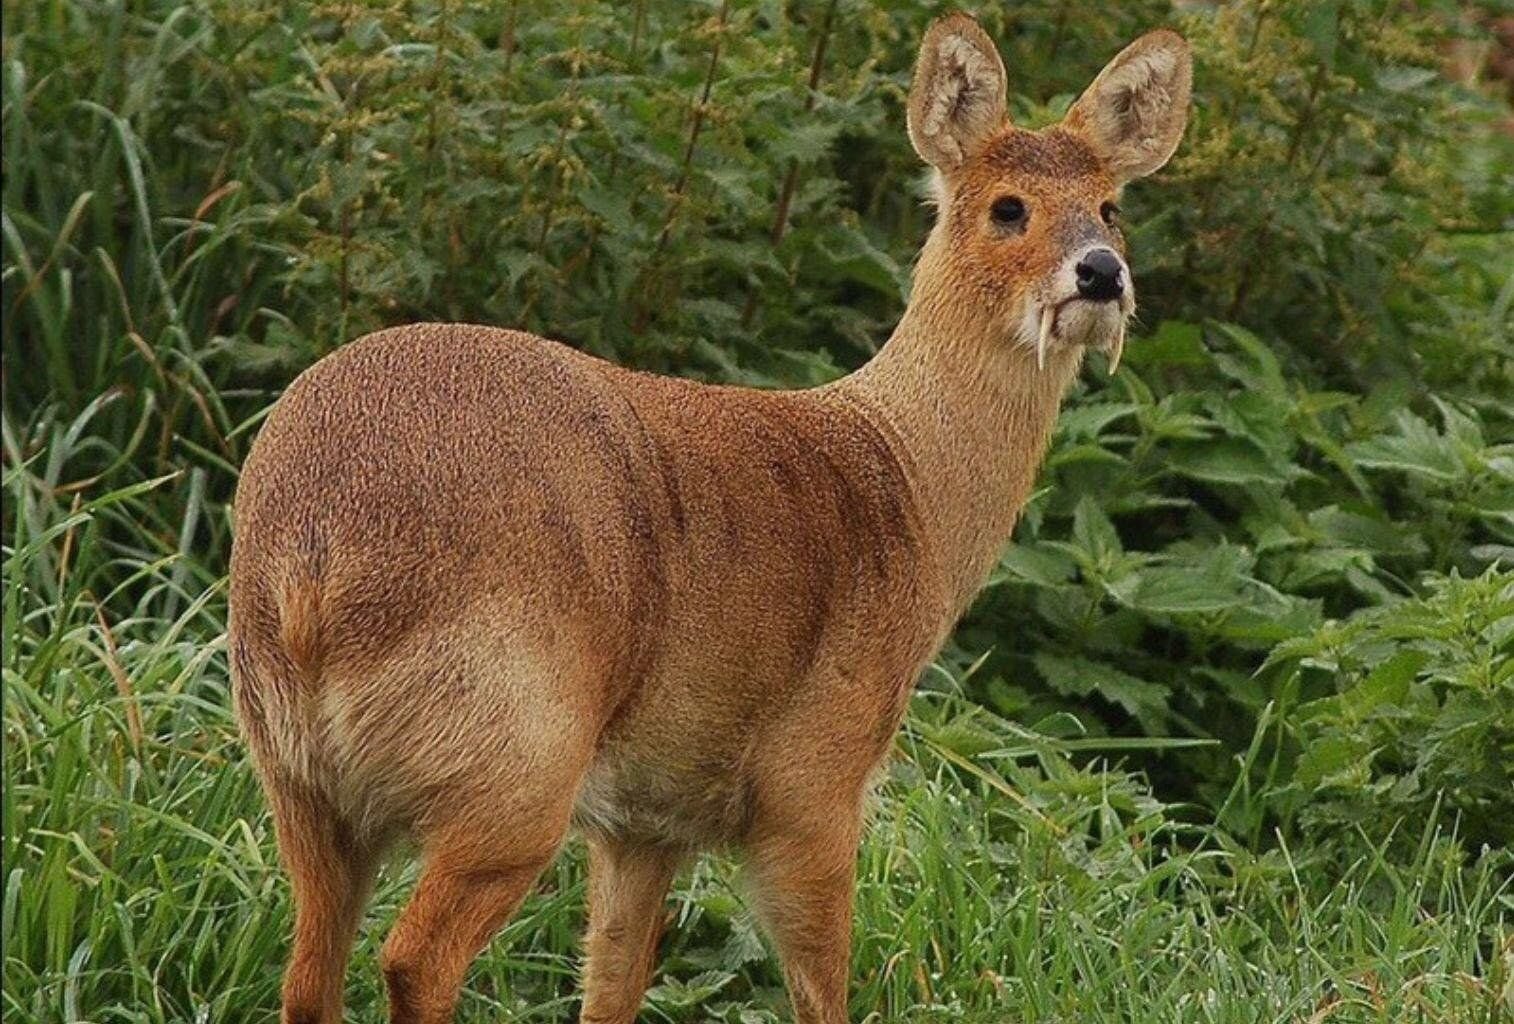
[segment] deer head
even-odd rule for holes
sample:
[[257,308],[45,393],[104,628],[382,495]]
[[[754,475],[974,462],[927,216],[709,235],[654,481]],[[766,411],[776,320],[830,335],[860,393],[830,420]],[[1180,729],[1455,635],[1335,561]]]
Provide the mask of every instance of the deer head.
[[1098,347],[1109,353],[1111,373],[1117,365],[1135,298],[1119,224],[1118,194],[1125,183],[1161,168],[1175,150],[1185,127],[1191,84],[1191,59],[1187,43],[1173,31],[1153,31],[1130,44],[1101,72],[1058,125],[1035,132],[1017,127],[1006,117],[1006,70],[993,42],[970,16],[956,13],[936,21],[923,40],[908,104],[908,131],[915,149],[933,168],[938,220],[915,277],[920,281],[988,314],[1006,342],[1031,347],[1041,367],[1052,346]]

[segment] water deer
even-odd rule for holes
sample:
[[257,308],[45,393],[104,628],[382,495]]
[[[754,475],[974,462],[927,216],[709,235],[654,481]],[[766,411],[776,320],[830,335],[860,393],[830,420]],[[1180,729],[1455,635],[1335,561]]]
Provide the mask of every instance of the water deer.
[[381,950],[391,1022],[437,1024],[449,1020],[469,963],[514,911],[572,830],[587,840],[590,872],[582,1022],[632,1022],[653,969],[668,886],[682,863],[705,848],[741,854],[754,907],[778,952],[796,1018],[806,1024],[846,1020],[854,864],[870,779],[886,755],[916,680],[988,573],[1031,488],[1062,398],[1089,347],[1118,360],[1134,298],[1114,205],[1123,183],[1161,168],[1177,146],[1187,117],[1192,65],[1182,37],[1156,30],[1121,51],[1055,127],[1024,131],[1006,118],[1006,71],[995,46],[974,20],[958,13],[935,22],[924,38],[907,106],[908,137],[932,171],[937,211],[897,330],[866,366],[825,386],[788,392],[717,386],[635,372],[523,332],[427,323],[380,331],[337,350],[297,378],[268,418],[240,477],[231,572],[231,658],[238,715],[267,794],[297,910],[283,993],[283,1024],[338,1024],[347,960],[379,857],[403,838],[423,857],[418,884]]

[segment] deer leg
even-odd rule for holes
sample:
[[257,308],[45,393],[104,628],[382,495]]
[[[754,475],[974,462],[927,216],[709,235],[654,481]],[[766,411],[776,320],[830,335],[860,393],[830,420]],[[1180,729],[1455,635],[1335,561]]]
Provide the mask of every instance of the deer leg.
[[768,828],[750,846],[748,874],[758,914],[775,943],[782,962],[785,979],[798,1024],[846,1024],[855,862],[859,833],[858,816],[843,812],[830,824],[814,820]]
[[453,1009],[470,964],[497,931],[517,910],[541,871],[554,857],[568,828],[574,784],[569,780],[577,762],[558,765],[559,771],[541,772],[528,783],[518,782],[512,792],[504,778],[477,781],[467,797],[450,804],[447,820],[424,827],[424,864],[416,889],[386,941],[379,959],[388,991],[390,1024],[445,1024],[452,1020]]
[[376,851],[361,848],[325,801],[311,794],[271,783],[268,787],[281,856],[291,880],[295,905],[295,922],[292,953],[283,979],[281,1024],[341,1024],[345,973],[354,937],[377,866]]
[[386,942],[380,959],[388,990],[390,1024],[446,1024],[451,1021],[454,1005],[472,960],[520,905],[541,870],[551,859],[561,834],[548,845],[517,850],[485,848],[481,843],[438,844],[429,855],[416,889]]
[[652,972],[661,931],[663,902],[681,858],[676,852],[660,847],[604,842],[590,842],[589,921],[581,1024],[629,1024],[634,1020]]

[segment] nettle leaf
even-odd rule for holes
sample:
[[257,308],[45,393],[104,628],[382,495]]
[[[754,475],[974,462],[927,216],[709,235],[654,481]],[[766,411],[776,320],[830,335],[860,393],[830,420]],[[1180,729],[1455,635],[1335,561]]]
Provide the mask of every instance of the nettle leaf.
[[1328,69],[1334,69],[1339,33],[1339,12],[1340,0],[1317,0],[1304,6],[1301,29],[1304,36],[1312,46],[1317,60]]
[[1243,604],[1243,596],[1232,581],[1196,575],[1186,569],[1168,566],[1146,568],[1109,586],[1111,594],[1129,607],[1145,612],[1161,614],[1192,614],[1221,612]]
[[735,970],[748,963],[764,959],[767,955],[756,921],[751,914],[744,913],[737,915],[731,923],[731,931],[719,954],[720,964],[727,969]]
[[1151,407],[1143,409],[1142,424],[1144,430],[1155,438],[1161,440],[1198,440],[1210,437],[1216,425],[1208,418],[1191,412],[1179,411],[1173,398],[1169,396]]
[[1348,572],[1355,570],[1366,573],[1376,572],[1377,564],[1371,552],[1362,548],[1326,547],[1301,553],[1292,559],[1288,569],[1277,583],[1288,590],[1299,590],[1319,585],[1323,582],[1337,582],[1345,578]]
[[1132,609],[1154,614],[1201,614],[1223,612],[1249,603],[1247,585],[1256,583],[1247,574],[1250,558],[1237,548],[1217,547],[1199,556],[1143,567],[1106,587],[1111,595]]
[[1067,657],[1041,653],[1033,659],[1038,671],[1054,691],[1064,696],[1083,697],[1094,694],[1120,706],[1133,716],[1144,720],[1155,715],[1158,720],[1166,714],[1169,694],[1167,688],[1108,665],[1078,657]]
[[812,251],[824,272],[868,286],[890,297],[906,295],[909,276],[894,258],[871,242],[862,231],[849,224],[834,224],[814,239]]
[[1124,551],[1117,531],[1105,513],[1091,496],[1085,495],[1075,508],[1072,535],[1075,542],[1096,566],[1112,565]]
[[1329,735],[1309,745],[1296,763],[1292,782],[1307,791],[1333,786],[1356,787],[1364,783],[1370,776],[1371,754],[1369,745],[1357,736]]
[[696,1007],[717,993],[735,978],[735,973],[728,971],[705,971],[685,981],[670,977],[647,991],[647,999],[661,1008],[685,1008]]
[[768,150],[774,158],[783,161],[796,160],[803,164],[824,158],[830,147],[846,126],[840,122],[828,119],[811,123],[789,126],[772,141]]
[[1411,527],[1385,519],[1381,513],[1367,514],[1346,511],[1334,504],[1311,511],[1306,519],[1320,538],[1338,545],[1363,549],[1379,556],[1400,557],[1421,556],[1425,550],[1424,541]]
[[989,583],[1002,582],[1008,579],[1019,579],[1047,587],[1059,586],[1072,580],[1077,570],[1076,562],[1060,551],[1044,545],[1034,544],[1012,544],[1001,555],[999,566],[1000,571]]
[[623,191],[617,191],[607,187],[595,186],[581,190],[578,194],[578,199],[585,209],[597,216],[614,230],[625,230],[633,221],[631,206],[631,197]]
[[1305,704],[1298,711],[1300,720],[1309,722],[1336,720],[1354,724],[1371,715],[1386,710],[1391,711],[1404,703],[1409,693],[1409,687],[1429,658],[1426,651],[1411,649],[1401,651],[1378,665],[1359,682],[1338,694]]
[[1256,588],[1248,588],[1246,592],[1248,603],[1237,607],[1228,612],[1216,628],[1216,633],[1240,646],[1270,646],[1317,628],[1323,616],[1320,601],[1280,595],[1261,597],[1266,591]]
[[937,724],[921,722],[916,725],[921,735],[931,743],[949,752],[971,758],[1001,747],[1004,741],[1002,735],[975,718],[972,712],[958,715],[944,723]]
[[1424,88],[1441,76],[1437,69],[1399,65],[1391,65],[1380,70],[1376,76],[1376,83],[1386,91],[1411,95],[1420,93]]
[[1252,392],[1242,392],[1228,396],[1211,395],[1206,398],[1204,405],[1206,411],[1223,431],[1233,437],[1250,442],[1270,457],[1279,468],[1286,468],[1292,462],[1297,436],[1290,422],[1291,403],[1273,396]]
[[1441,414],[1445,429],[1446,436],[1460,444],[1467,451],[1480,451],[1485,444],[1482,428],[1477,419],[1461,411],[1438,396],[1432,396],[1432,400]]
[[1212,357],[1215,365],[1220,371],[1253,393],[1286,400],[1289,390],[1282,373],[1281,366],[1273,351],[1252,333],[1235,324],[1224,323],[1215,325],[1216,331],[1235,346],[1237,352],[1215,352]]
[[1094,403],[1068,408],[1060,414],[1057,424],[1057,433],[1068,438],[1095,438],[1110,424],[1136,412],[1137,406],[1131,403]]
[[1045,468],[1050,469],[1060,467],[1091,464],[1123,467],[1128,465],[1128,460],[1119,454],[1094,443],[1059,446],[1045,460]]
[[1472,500],[1465,504],[1465,512],[1478,518],[1501,521],[1514,526],[1514,486],[1500,484],[1481,488]]
[[1183,321],[1166,320],[1161,322],[1152,336],[1131,343],[1128,358],[1132,365],[1141,369],[1165,367],[1204,367],[1211,363],[1212,357],[1203,344],[1202,328],[1197,324]]
[[1286,484],[1291,475],[1277,468],[1264,452],[1251,442],[1233,438],[1198,444],[1175,444],[1166,451],[1166,463],[1169,470],[1181,476],[1213,483],[1232,484]]
[[1349,719],[1358,720],[1385,708],[1395,707],[1403,703],[1408,695],[1410,686],[1430,658],[1428,651],[1408,648],[1376,666],[1361,683],[1340,695],[1340,709]]
[[1399,432],[1394,435],[1383,435],[1347,445],[1347,453],[1361,465],[1373,468],[1401,471],[1420,478],[1441,483],[1456,481],[1464,475],[1465,469],[1455,444],[1448,438],[1439,434],[1425,421],[1407,410],[1399,410],[1393,418]]

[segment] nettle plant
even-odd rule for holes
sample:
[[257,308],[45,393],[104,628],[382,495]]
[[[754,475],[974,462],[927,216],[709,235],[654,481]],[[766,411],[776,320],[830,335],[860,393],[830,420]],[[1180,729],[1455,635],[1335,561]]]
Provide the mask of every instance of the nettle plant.
[[[1207,736],[1225,741],[1221,748],[1180,755],[1218,783],[1198,791],[1217,799],[1232,770],[1229,751],[1246,746],[1265,707],[1283,696],[1276,679],[1255,672],[1273,645],[1364,608],[1415,598],[1421,573],[1436,565],[1477,573],[1509,558],[1514,532],[1508,495],[1514,492],[1514,448],[1493,441],[1475,413],[1441,403],[1435,423],[1400,409],[1386,431],[1351,441],[1364,403],[1349,394],[1314,390],[1285,372],[1271,347],[1240,327],[1167,324],[1130,353],[1136,370],[1120,378],[1118,398],[1105,393],[1063,413],[1043,490],[1001,562],[998,588],[980,600],[974,619],[959,632],[959,668],[981,661],[969,688],[1003,713],[1034,721],[1071,712],[1096,729]],[[1162,380],[1208,370],[1225,382],[1175,389]],[[1011,621],[1023,639],[999,645]],[[1186,775],[1168,759],[1153,770]]]
[[1284,691],[1295,695],[1317,690],[1322,675],[1336,692],[1301,703],[1293,715],[1288,738],[1301,751],[1292,772],[1277,790],[1277,804],[1287,819],[1297,818],[1306,831],[1329,834],[1359,829],[1379,840],[1396,831],[1399,841],[1419,842],[1415,827],[1440,815],[1473,847],[1507,848],[1514,842],[1514,775],[1509,754],[1514,748],[1514,649],[1514,577],[1490,571],[1477,578],[1435,577],[1427,581],[1425,600],[1386,605],[1280,644],[1267,661]]

